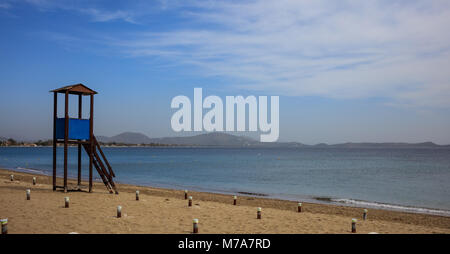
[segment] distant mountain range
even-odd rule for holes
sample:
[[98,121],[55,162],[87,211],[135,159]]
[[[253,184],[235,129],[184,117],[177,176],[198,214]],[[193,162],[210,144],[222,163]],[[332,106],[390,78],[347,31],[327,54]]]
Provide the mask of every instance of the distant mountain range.
[[107,143],[111,143],[116,142],[114,143],[135,144],[144,144],[155,143],[151,141],[153,140],[152,139],[145,135],[140,133],[130,132],[126,132],[110,137],[102,136],[98,136],[96,137],[99,142]]
[[101,136],[97,137],[98,142],[109,143],[138,144],[149,144],[153,143],[157,144],[178,145],[212,146],[243,146],[254,145],[260,143],[250,138],[215,132],[213,133],[202,134],[194,136],[182,137],[171,137],[155,138],[151,138],[141,133],[125,132],[111,137]]
[[246,147],[315,147],[356,148],[437,148],[441,147],[446,148],[450,148],[450,145],[438,145],[431,142],[415,143],[370,143],[366,142],[362,143],[349,143],[335,144],[331,145],[323,143],[315,145],[308,145],[296,142],[285,142],[263,143],[248,137],[231,135],[221,132],[216,132],[185,137],[173,137],[151,138],[141,133],[129,132],[125,132],[111,137],[101,136],[97,136],[97,141],[105,143],[138,144],[155,144],[195,146],[223,146]]

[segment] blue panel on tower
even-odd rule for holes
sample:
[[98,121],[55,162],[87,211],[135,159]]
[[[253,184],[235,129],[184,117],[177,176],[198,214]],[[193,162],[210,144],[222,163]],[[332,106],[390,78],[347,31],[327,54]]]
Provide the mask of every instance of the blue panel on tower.
[[[89,132],[90,120],[86,119],[70,119],[69,117],[69,139],[74,140],[89,140]],[[64,139],[65,133],[65,118],[58,118],[56,122],[56,138],[59,139]]]

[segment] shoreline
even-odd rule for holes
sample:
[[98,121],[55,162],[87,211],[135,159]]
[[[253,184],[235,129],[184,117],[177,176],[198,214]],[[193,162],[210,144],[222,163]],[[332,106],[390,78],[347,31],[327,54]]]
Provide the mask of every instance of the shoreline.
[[[349,207],[365,209],[364,208],[399,212],[414,213],[418,214],[442,216],[450,218],[450,210],[435,208],[401,205],[403,204],[397,204],[385,203],[373,201],[361,200],[350,198],[341,198],[326,196],[316,196],[312,195],[308,196],[302,196],[296,199],[287,197],[282,195],[262,193],[256,193],[244,191],[216,190],[192,186],[182,186],[167,184],[150,183],[146,185],[116,181],[116,184],[127,185],[139,187],[148,187],[152,188],[182,191],[187,188],[197,192],[203,192],[212,194],[231,195],[240,195],[248,197],[272,199],[283,201],[308,203]],[[43,169],[38,169],[18,167],[14,169],[10,168],[0,167],[0,170],[7,170],[17,172],[33,174],[47,176],[51,176],[51,174],[47,174]],[[75,180],[76,178],[68,176],[68,180]],[[93,181],[101,182],[99,178]],[[87,179],[83,179],[83,181],[87,181]]]
[[[343,143],[341,144],[328,144],[324,145],[316,144],[311,145],[305,144],[297,146],[295,145],[211,145],[189,144],[118,144],[114,145],[104,144],[99,145],[103,148],[228,148],[233,149],[237,148],[246,149],[442,149],[446,150],[450,149],[450,144],[435,144],[435,146],[414,146],[414,143],[406,143],[405,142],[406,146],[388,146],[390,145],[383,146],[382,143],[372,143],[376,146],[340,146],[347,143]],[[41,148],[54,147],[51,145],[9,145],[7,146],[0,146],[2,148],[22,148],[26,147],[35,148]],[[68,147],[76,147],[76,145],[72,144],[68,144]],[[57,147],[63,147],[63,144],[58,144]],[[379,146],[375,145],[382,144]]]
[[[238,208],[231,205],[232,195],[204,192],[188,191],[194,198],[195,207],[198,212],[204,207],[206,214],[199,215],[201,221],[206,218],[211,220],[218,216],[227,216],[237,208],[241,209],[243,214],[248,214],[252,220],[257,207],[262,207],[268,213],[272,213],[280,217],[279,221],[288,223],[285,229],[262,228],[252,224],[253,220],[240,222],[251,224],[246,228],[234,229],[226,222],[214,222],[216,229],[214,227],[204,232],[217,233],[297,233],[348,233],[348,227],[336,228],[332,220],[338,225],[356,218],[363,223],[367,224],[373,223],[372,228],[364,230],[368,232],[391,233],[450,233],[450,217],[426,214],[402,212],[369,208],[369,221],[362,221],[362,208],[329,204],[322,204],[303,202],[303,215],[312,217],[300,225],[312,224],[311,229],[300,229],[291,224],[300,223],[297,219],[293,221],[289,217],[299,215],[295,212],[298,202],[269,198],[238,195]],[[184,191],[127,184],[117,183],[120,195],[108,194],[102,182],[94,182],[94,193],[78,192],[64,193],[60,191],[52,191],[51,184],[51,176],[13,171],[0,168],[0,192],[11,195],[0,195],[3,202],[8,203],[0,208],[0,215],[9,217],[15,221],[17,214],[25,212],[22,205],[26,205],[23,196],[26,188],[31,188],[34,195],[41,195],[45,204],[54,199],[62,199],[64,195],[71,195],[71,200],[84,199],[93,201],[92,206],[109,206],[118,200],[126,199],[122,203],[131,202],[137,189],[143,199],[161,203],[153,215],[160,216],[161,212],[178,218],[185,209]],[[39,228],[29,229],[24,225],[31,226],[33,221],[25,216],[20,216],[25,232],[40,233]],[[100,227],[87,232],[109,233],[113,229]],[[166,231],[150,230],[150,233],[181,233],[176,229]],[[31,185],[32,176],[37,176],[38,180],[37,188]],[[20,202],[8,201],[9,196],[19,196]],[[59,208],[54,211],[46,211],[46,216],[54,216]],[[191,216],[185,220],[183,215],[180,220],[187,224],[191,223]],[[14,182],[9,181],[9,174],[14,174],[15,178]],[[69,185],[75,185],[74,179],[69,179]],[[55,233],[61,232],[55,228],[48,233]],[[232,221],[242,219],[233,217],[227,219]],[[141,233],[140,228],[129,233]],[[315,223],[319,223],[320,227],[312,229]],[[168,204],[173,202],[176,208],[175,210]],[[114,206],[110,207],[110,213],[114,214]],[[90,211],[85,217],[95,216]],[[135,204],[131,203],[123,208],[128,210],[128,206]],[[150,210],[156,209],[152,206],[146,208]],[[169,221],[175,227],[177,222]],[[141,207],[135,207],[136,211],[140,211]],[[67,222],[70,227],[78,227]],[[81,184],[86,186],[86,181]],[[220,206],[221,210],[215,210]],[[190,214],[193,210],[187,210]]]

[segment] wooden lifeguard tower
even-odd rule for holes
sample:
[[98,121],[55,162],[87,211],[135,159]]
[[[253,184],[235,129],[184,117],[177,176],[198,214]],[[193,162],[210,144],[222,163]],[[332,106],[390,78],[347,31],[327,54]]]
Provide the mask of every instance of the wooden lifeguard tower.
[[[66,193],[68,190],[67,180],[68,174],[68,144],[76,144],[78,148],[78,183],[77,190],[81,190],[81,151],[83,146],[89,157],[89,192],[92,192],[93,182],[93,166],[95,167],[102,180],[109,192],[118,194],[113,178],[115,175],[100,146],[93,134],[93,110],[94,96],[97,92],[81,84],[74,84],[50,91],[54,93],[53,138],[53,188],[54,192],[58,188],[63,188]],[[57,143],[64,143],[64,181],[63,186],[57,186],[56,181],[56,174],[57,166],[56,162],[57,148]],[[78,118],[69,118],[69,95],[78,95]],[[63,118],[58,118],[57,113],[57,96],[59,92],[65,95],[65,112]],[[90,119],[82,119],[82,96],[90,96]],[[99,151],[102,157],[96,152]]]

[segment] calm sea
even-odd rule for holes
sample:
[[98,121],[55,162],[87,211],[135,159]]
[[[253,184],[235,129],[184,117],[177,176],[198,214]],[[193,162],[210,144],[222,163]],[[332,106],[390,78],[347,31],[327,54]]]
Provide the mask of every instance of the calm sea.
[[[253,193],[281,199],[315,202],[328,202],[365,207],[374,207],[415,212],[440,214],[450,216],[450,149],[374,149],[310,148],[288,148],[284,149],[246,148],[103,148],[104,151],[116,174],[116,181],[123,183],[234,194],[239,193]],[[25,147],[0,147],[0,167],[22,171],[51,174],[52,166],[52,147],[29,148]],[[69,148],[69,176],[76,176],[76,148]],[[83,175],[88,175],[87,156],[83,153]],[[58,150],[59,175],[62,175],[62,149]]]

